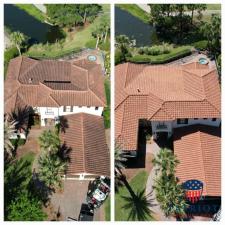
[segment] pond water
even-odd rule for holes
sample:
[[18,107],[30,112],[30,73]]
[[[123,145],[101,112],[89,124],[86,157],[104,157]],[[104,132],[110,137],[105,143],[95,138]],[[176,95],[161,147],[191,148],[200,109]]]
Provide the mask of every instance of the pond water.
[[158,43],[157,36],[156,32],[154,27],[141,21],[141,20],[135,17],[129,13],[117,7],[115,7],[115,34],[118,35],[124,34],[124,35],[128,36],[131,40],[135,39],[136,41],[136,46],[140,47],[141,46],[150,46]]
[[64,37],[63,32],[56,26],[52,26],[46,23],[43,23],[26,13],[26,12],[11,4],[5,4],[4,7],[4,25],[12,31],[19,31],[23,33],[30,38],[29,42],[33,44],[34,43],[45,43],[47,42],[52,43]]

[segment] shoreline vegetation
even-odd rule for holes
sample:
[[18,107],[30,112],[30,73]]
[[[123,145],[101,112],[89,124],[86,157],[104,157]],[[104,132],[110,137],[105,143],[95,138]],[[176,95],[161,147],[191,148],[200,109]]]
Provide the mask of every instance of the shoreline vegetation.
[[[143,22],[147,24],[149,24],[150,20],[150,16],[147,12],[142,9],[136,4],[116,4],[115,6],[121,9],[122,10],[126,11],[132,15],[139,19]],[[221,5],[219,4],[207,4],[207,10],[210,11],[218,11],[218,14],[220,14],[221,9]],[[209,21],[211,17],[211,14],[204,14],[202,20],[208,22]],[[197,16],[194,16],[195,20],[196,19],[195,17]]]
[[147,24],[149,23],[149,14],[139,7],[138,5],[134,4],[116,4],[115,6],[121,9],[122,10],[127,11],[127,12],[141,20],[143,22]]
[[[44,58],[56,59],[67,55],[70,54],[78,52],[84,48],[94,48],[96,43],[96,39],[92,36],[92,33],[96,27],[97,27],[101,24],[102,20],[105,16],[109,16],[108,11],[109,13],[109,6],[107,5],[102,5],[102,11],[103,11],[99,16],[95,18],[93,22],[82,28],[69,33],[67,31],[67,35],[64,40],[59,41],[53,44],[36,44],[30,47],[26,53],[24,54],[30,57],[39,58],[39,59]],[[91,42],[93,46],[89,46]],[[109,42],[109,40],[106,41]]]
[[27,13],[35,18],[41,22],[45,23],[46,21],[46,15],[37,8],[32,4],[15,4],[15,6],[22,10],[23,10]]

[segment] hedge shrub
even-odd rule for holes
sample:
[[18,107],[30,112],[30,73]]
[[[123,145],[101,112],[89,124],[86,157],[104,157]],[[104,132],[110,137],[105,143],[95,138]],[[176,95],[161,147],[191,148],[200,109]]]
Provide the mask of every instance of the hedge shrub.
[[206,41],[208,40],[201,40],[203,41],[194,42],[193,45],[197,50],[203,51],[207,49],[208,42]]
[[127,57],[127,61],[135,63],[143,63],[160,64],[167,63],[173,61],[191,54],[191,46],[183,46],[175,48],[168,54],[154,55],[156,56],[150,55],[136,55],[132,57]]

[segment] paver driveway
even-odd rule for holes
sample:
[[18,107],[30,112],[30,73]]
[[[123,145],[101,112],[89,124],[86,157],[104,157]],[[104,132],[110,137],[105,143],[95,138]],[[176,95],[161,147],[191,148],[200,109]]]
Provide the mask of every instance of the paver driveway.
[[[54,209],[54,211],[60,211],[61,216],[60,217],[63,221],[67,220],[67,217],[71,217],[75,219],[78,219],[79,214],[81,206],[82,203],[85,202],[88,188],[89,181],[69,180],[65,180],[63,183],[64,186],[64,190],[60,193],[54,193],[51,197],[51,204]],[[95,209],[94,221],[98,221],[102,219],[100,215],[101,209],[97,209],[96,211]]]

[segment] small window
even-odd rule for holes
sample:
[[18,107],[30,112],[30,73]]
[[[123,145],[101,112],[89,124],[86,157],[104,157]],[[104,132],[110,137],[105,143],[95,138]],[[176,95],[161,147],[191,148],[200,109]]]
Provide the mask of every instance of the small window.
[[98,110],[99,107],[95,107],[95,110]]
[[47,107],[46,111],[47,113],[51,113],[52,112],[52,108]]
[[71,106],[70,111],[71,112],[73,112],[73,106]]
[[82,106],[77,106],[80,108],[82,108]]
[[90,108],[90,106],[87,106],[87,108]]
[[177,119],[177,124],[188,124],[188,119]]
[[207,120],[207,118],[202,118],[205,120]]
[[216,121],[217,119],[216,118],[212,118],[212,121]]
[[71,110],[71,106],[66,106],[66,108],[65,112],[70,112]]
[[66,112],[66,106],[63,106],[63,112]]
[[198,118],[194,118],[194,120],[198,120]]

